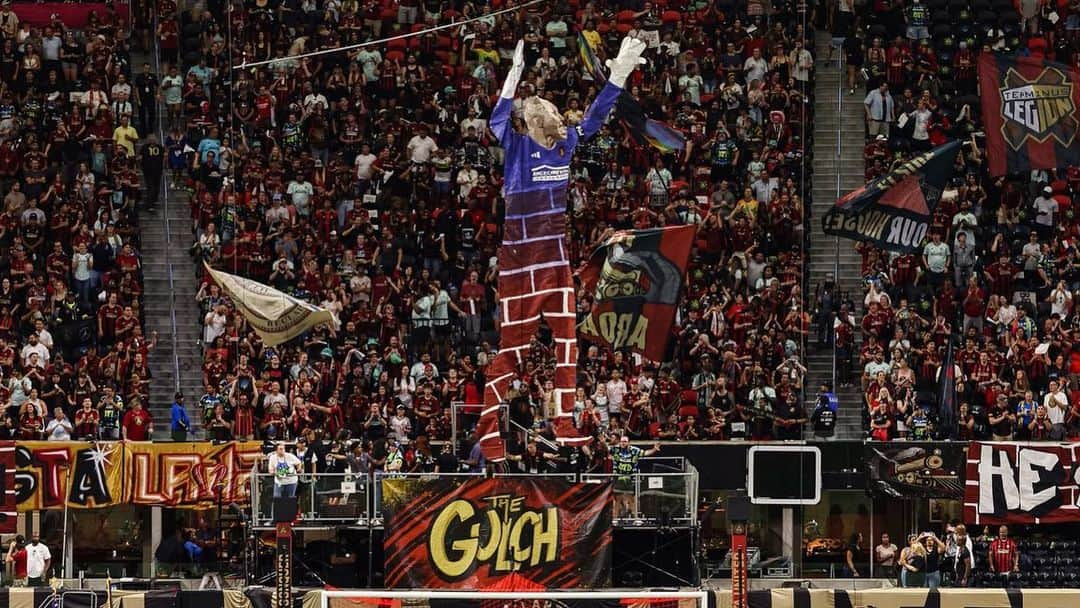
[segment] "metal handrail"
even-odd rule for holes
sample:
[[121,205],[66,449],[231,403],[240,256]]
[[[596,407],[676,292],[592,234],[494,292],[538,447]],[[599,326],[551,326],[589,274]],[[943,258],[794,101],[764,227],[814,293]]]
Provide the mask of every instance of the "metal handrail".
[[538,443],[542,444],[551,449],[557,450],[559,446],[557,443],[548,439],[532,429],[527,428],[512,419],[509,422],[510,426],[525,434],[527,438],[535,439]]
[[[173,364],[174,372],[174,391],[179,391],[181,387],[180,376],[178,333],[178,326],[176,318],[176,292],[171,259],[171,251],[173,247],[169,214],[169,181],[168,172],[163,169],[163,177],[161,187],[163,191],[162,204],[162,211],[164,220],[166,241],[165,252],[165,265],[167,274],[169,290],[169,306]],[[159,79],[159,85],[162,77],[160,51],[156,38],[159,22],[158,12],[153,10],[152,35],[155,39],[154,46],[154,61],[155,71]],[[165,145],[165,133],[163,127],[163,117],[167,115],[167,109],[155,93],[155,105],[158,136],[163,149]]]
[[[837,104],[837,114],[838,118],[836,140],[835,164],[836,168],[836,199],[839,200],[841,196],[841,163],[843,126],[842,121],[843,112],[844,58],[843,49],[840,49],[838,61]],[[838,236],[834,236],[834,270],[833,275],[838,282],[840,276],[839,271],[840,242]],[[837,350],[834,336],[832,342],[833,346],[832,353],[832,387],[836,388],[838,363],[837,358]]]

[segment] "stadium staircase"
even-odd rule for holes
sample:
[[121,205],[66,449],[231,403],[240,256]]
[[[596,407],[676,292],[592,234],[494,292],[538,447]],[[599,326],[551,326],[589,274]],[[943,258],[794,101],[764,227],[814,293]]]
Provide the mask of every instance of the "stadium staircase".
[[[838,177],[840,192],[847,192],[864,184],[864,164],[863,157],[865,118],[862,103],[864,94],[860,86],[852,96],[842,89],[844,73],[837,61],[840,53],[836,51],[833,61],[826,63],[830,35],[826,32],[819,32],[816,39],[814,148],[808,298],[812,301],[817,285],[825,280],[827,273],[834,272],[840,289],[847,299],[856,300],[855,323],[861,321],[862,293],[860,270],[861,259],[850,241],[823,234],[821,220],[837,199]],[[836,431],[836,439],[865,439],[861,393],[856,376],[856,387],[834,387],[839,401],[839,410]],[[816,332],[806,355],[808,372],[805,385],[808,412],[814,407],[819,385],[833,380],[833,349],[817,348]],[[857,332],[856,345],[861,338]]]
[[[200,343],[202,323],[199,307],[194,298],[197,286],[188,249],[192,242],[187,190],[172,188],[167,169],[164,173],[158,204],[153,209],[140,211],[141,259],[144,281],[144,316],[146,333],[157,331],[158,341],[148,360],[152,377],[149,408],[154,421],[154,440],[170,439],[170,408],[177,390],[183,391],[192,429],[188,439],[202,439],[201,414],[196,411],[198,399],[202,396],[202,348]],[[159,143],[164,143],[164,131],[161,124],[165,106],[159,104],[157,136]],[[141,65],[143,57],[136,57],[135,65]],[[152,56],[147,58],[153,66],[156,59]]]
[[202,359],[200,310],[194,298],[197,288],[192,264],[186,250],[192,241],[186,191],[166,187],[162,199],[154,210],[143,213],[141,220],[143,245],[142,258],[145,286],[145,319],[147,331],[158,331],[158,346],[151,352],[149,362],[152,375],[150,409],[155,422],[155,439],[169,438],[170,407],[177,389],[183,391],[194,433],[188,437],[202,439],[199,429],[201,417],[196,411],[197,402],[202,393]]

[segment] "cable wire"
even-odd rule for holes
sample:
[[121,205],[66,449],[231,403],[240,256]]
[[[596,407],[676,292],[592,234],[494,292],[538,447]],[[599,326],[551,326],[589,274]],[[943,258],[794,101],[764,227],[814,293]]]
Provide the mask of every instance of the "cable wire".
[[370,46],[382,45],[392,41],[405,39],[451,28],[461,27],[477,21],[486,20],[538,4],[548,0],[530,0],[525,3],[461,21],[434,26],[413,32],[409,32],[379,39],[356,44],[302,53],[253,62],[245,62],[231,67],[232,70],[244,69],[286,61],[341,52],[346,52]]

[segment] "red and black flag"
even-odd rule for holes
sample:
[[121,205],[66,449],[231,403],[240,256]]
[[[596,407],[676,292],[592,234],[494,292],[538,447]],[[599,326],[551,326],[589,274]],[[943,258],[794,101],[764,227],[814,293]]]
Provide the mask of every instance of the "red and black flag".
[[583,287],[587,292],[595,294],[591,312],[578,327],[581,338],[617,349],[628,348],[655,362],[663,360],[682,289],[696,231],[695,225],[616,232],[595,250],[580,275]]
[[959,141],[952,141],[916,156],[898,166],[886,174],[845,195],[827,212],[822,221],[824,233],[862,241],[868,241],[883,249],[907,253],[918,251],[930,228],[933,212],[945,187],[953,175],[956,155],[960,148]]
[[1080,143],[1077,139],[1080,99],[1080,72],[1077,68],[1039,58],[982,53],[978,62],[979,89],[983,119],[986,125],[987,153],[990,175],[1027,172],[1034,169],[1051,169],[1080,165]]

